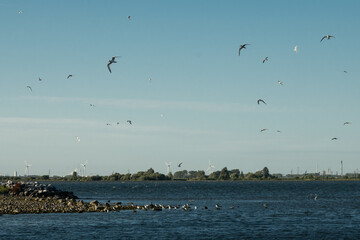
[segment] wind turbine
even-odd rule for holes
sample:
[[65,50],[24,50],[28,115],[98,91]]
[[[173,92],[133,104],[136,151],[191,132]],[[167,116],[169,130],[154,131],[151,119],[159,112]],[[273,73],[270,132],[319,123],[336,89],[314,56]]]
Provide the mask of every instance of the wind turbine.
[[210,159],[209,161],[209,165],[206,171],[207,173],[208,171],[210,175],[213,171],[214,168],[215,170],[215,166],[211,165]]
[[25,161],[25,168],[26,166],[25,172],[26,176],[29,176],[29,168],[31,165],[26,162],[28,161]]
[[167,167],[167,174],[171,173],[170,166],[171,168],[171,162],[165,162],[165,163]]
[[83,169],[83,177],[86,177],[86,168],[87,160],[85,163],[81,164],[81,165]]

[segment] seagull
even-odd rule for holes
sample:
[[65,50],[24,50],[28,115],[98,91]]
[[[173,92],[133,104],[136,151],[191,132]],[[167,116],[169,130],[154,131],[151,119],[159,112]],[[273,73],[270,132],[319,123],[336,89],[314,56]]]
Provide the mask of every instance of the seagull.
[[114,63],[118,63],[114,60],[117,58],[119,58],[119,56],[113,56],[111,60],[109,60],[107,66],[110,73],[112,73],[110,67],[111,64]]
[[263,207],[266,208],[269,206],[267,204],[263,204]]
[[296,45],[293,50],[296,54],[298,51],[298,46]]
[[262,102],[265,104],[266,104],[264,100],[260,99],[258,99],[257,102],[259,105],[261,101]]
[[337,139],[339,138],[335,137],[330,140],[339,140]]
[[329,35],[325,35],[327,36],[323,36],[321,40],[320,41],[320,42],[326,38],[326,39],[330,40],[330,38],[335,38],[335,36]]
[[77,141],[80,142],[80,137],[76,136],[75,136]]
[[32,90],[31,86],[27,86],[27,89],[28,87],[31,92]]
[[347,125],[352,123],[350,122],[344,122],[343,126],[344,125]]
[[149,76],[148,80],[151,84],[152,80]]
[[19,14],[23,14],[23,11],[21,10],[17,13]]
[[265,61],[268,61],[268,57],[266,57],[263,59],[263,63],[265,63]]
[[107,126],[111,126],[111,124],[110,123],[106,123]]
[[283,85],[283,82],[278,80],[278,83],[281,85]]
[[269,129],[264,128],[266,129],[261,129],[260,132],[262,132],[267,130]]
[[318,198],[318,195],[316,193],[314,199],[315,200],[319,199]]
[[242,44],[241,46],[240,44],[239,51],[239,55],[240,57],[240,52],[242,49],[246,49],[246,46],[251,44]]
[[131,126],[132,125],[132,121],[131,120],[127,120],[127,124],[128,122]]
[[181,166],[183,162],[182,162],[178,164],[178,167],[182,167]]
[[68,79],[71,77],[74,77],[72,76],[74,75],[70,74],[67,76],[67,80]]
[[90,107],[95,107],[95,105],[94,104],[90,104]]

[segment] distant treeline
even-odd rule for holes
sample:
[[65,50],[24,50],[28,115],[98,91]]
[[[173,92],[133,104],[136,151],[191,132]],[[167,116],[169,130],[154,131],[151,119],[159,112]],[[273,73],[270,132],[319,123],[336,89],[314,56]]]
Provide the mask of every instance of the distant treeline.
[[39,176],[20,176],[16,177],[12,176],[0,176],[0,181],[5,181],[9,180],[16,181],[167,181],[171,180],[196,181],[202,181],[206,180],[213,181],[221,181],[228,180],[232,181],[241,180],[351,180],[360,179],[359,175],[353,174],[342,176],[313,174],[293,175],[284,177],[280,174],[270,174],[269,170],[266,166],[261,170],[254,173],[249,172],[245,174],[238,169],[228,170],[226,166],[222,170],[213,172],[208,175],[206,175],[204,170],[192,171],[183,170],[175,172],[174,174],[170,173],[166,175],[155,171],[151,168],[146,171],[140,171],[134,174],[127,173],[127,174],[114,173],[108,176],[102,176],[98,175],[92,176],[79,176],[76,171],[70,176],[51,176],[47,175]]

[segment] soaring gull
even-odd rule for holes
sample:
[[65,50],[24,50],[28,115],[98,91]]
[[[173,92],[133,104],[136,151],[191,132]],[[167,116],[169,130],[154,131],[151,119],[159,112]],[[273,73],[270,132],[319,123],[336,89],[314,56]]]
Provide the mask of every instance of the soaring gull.
[[298,51],[298,46],[296,45],[293,50],[296,54]]
[[72,76],[74,75],[70,74],[67,76],[67,80],[68,79],[71,77],[74,77]]
[[240,52],[242,49],[246,49],[246,46],[251,44],[243,44],[241,45],[240,45],[238,54],[239,54],[240,57]]
[[266,104],[264,100],[260,99],[259,100],[258,98],[257,102],[259,105],[261,101],[263,103]]
[[128,122],[131,126],[132,125],[132,121],[131,120],[127,120],[127,124]]
[[32,90],[31,86],[27,86],[27,87],[31,92]]
[[331,35],[325,35],[327,36],[323,36],[321,40],[320,41],[320,42],[324,40],[325,38],[329,40],[331,39],[329,38],[335,38],[335,36]]
[[268,61],[268,57],[266,57],[263,59],[263,63],[266,63],[264,62]]
[[119,58],[119,56],[113,56],[112,59],[109,60],[107,66],[110,73],[112,73],[110,66],[112,63],[118,63],[114,60],[117,58]]

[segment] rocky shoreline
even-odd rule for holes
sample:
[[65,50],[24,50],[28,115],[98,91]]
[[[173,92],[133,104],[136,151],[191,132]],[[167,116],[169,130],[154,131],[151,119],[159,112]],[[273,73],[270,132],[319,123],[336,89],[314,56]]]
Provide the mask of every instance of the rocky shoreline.
[[138,206],[132,204],[122,205],[121,202],[113,203],[105,202],[107,203],[101,203],[95,200],[89,203],[87,203],[81,200],[71,192],[58,190],[53,186],[49,184],[49,185],[40,184],[36,182],[19,182],[15,183],[10,181],[9,182],[0,184],[0,186],[3,191],[0,195],[0,215],[7,214],[30,214],[53,213],[72,213],[95,212],[104,212],[126,210],[133,210],[138,209]]

